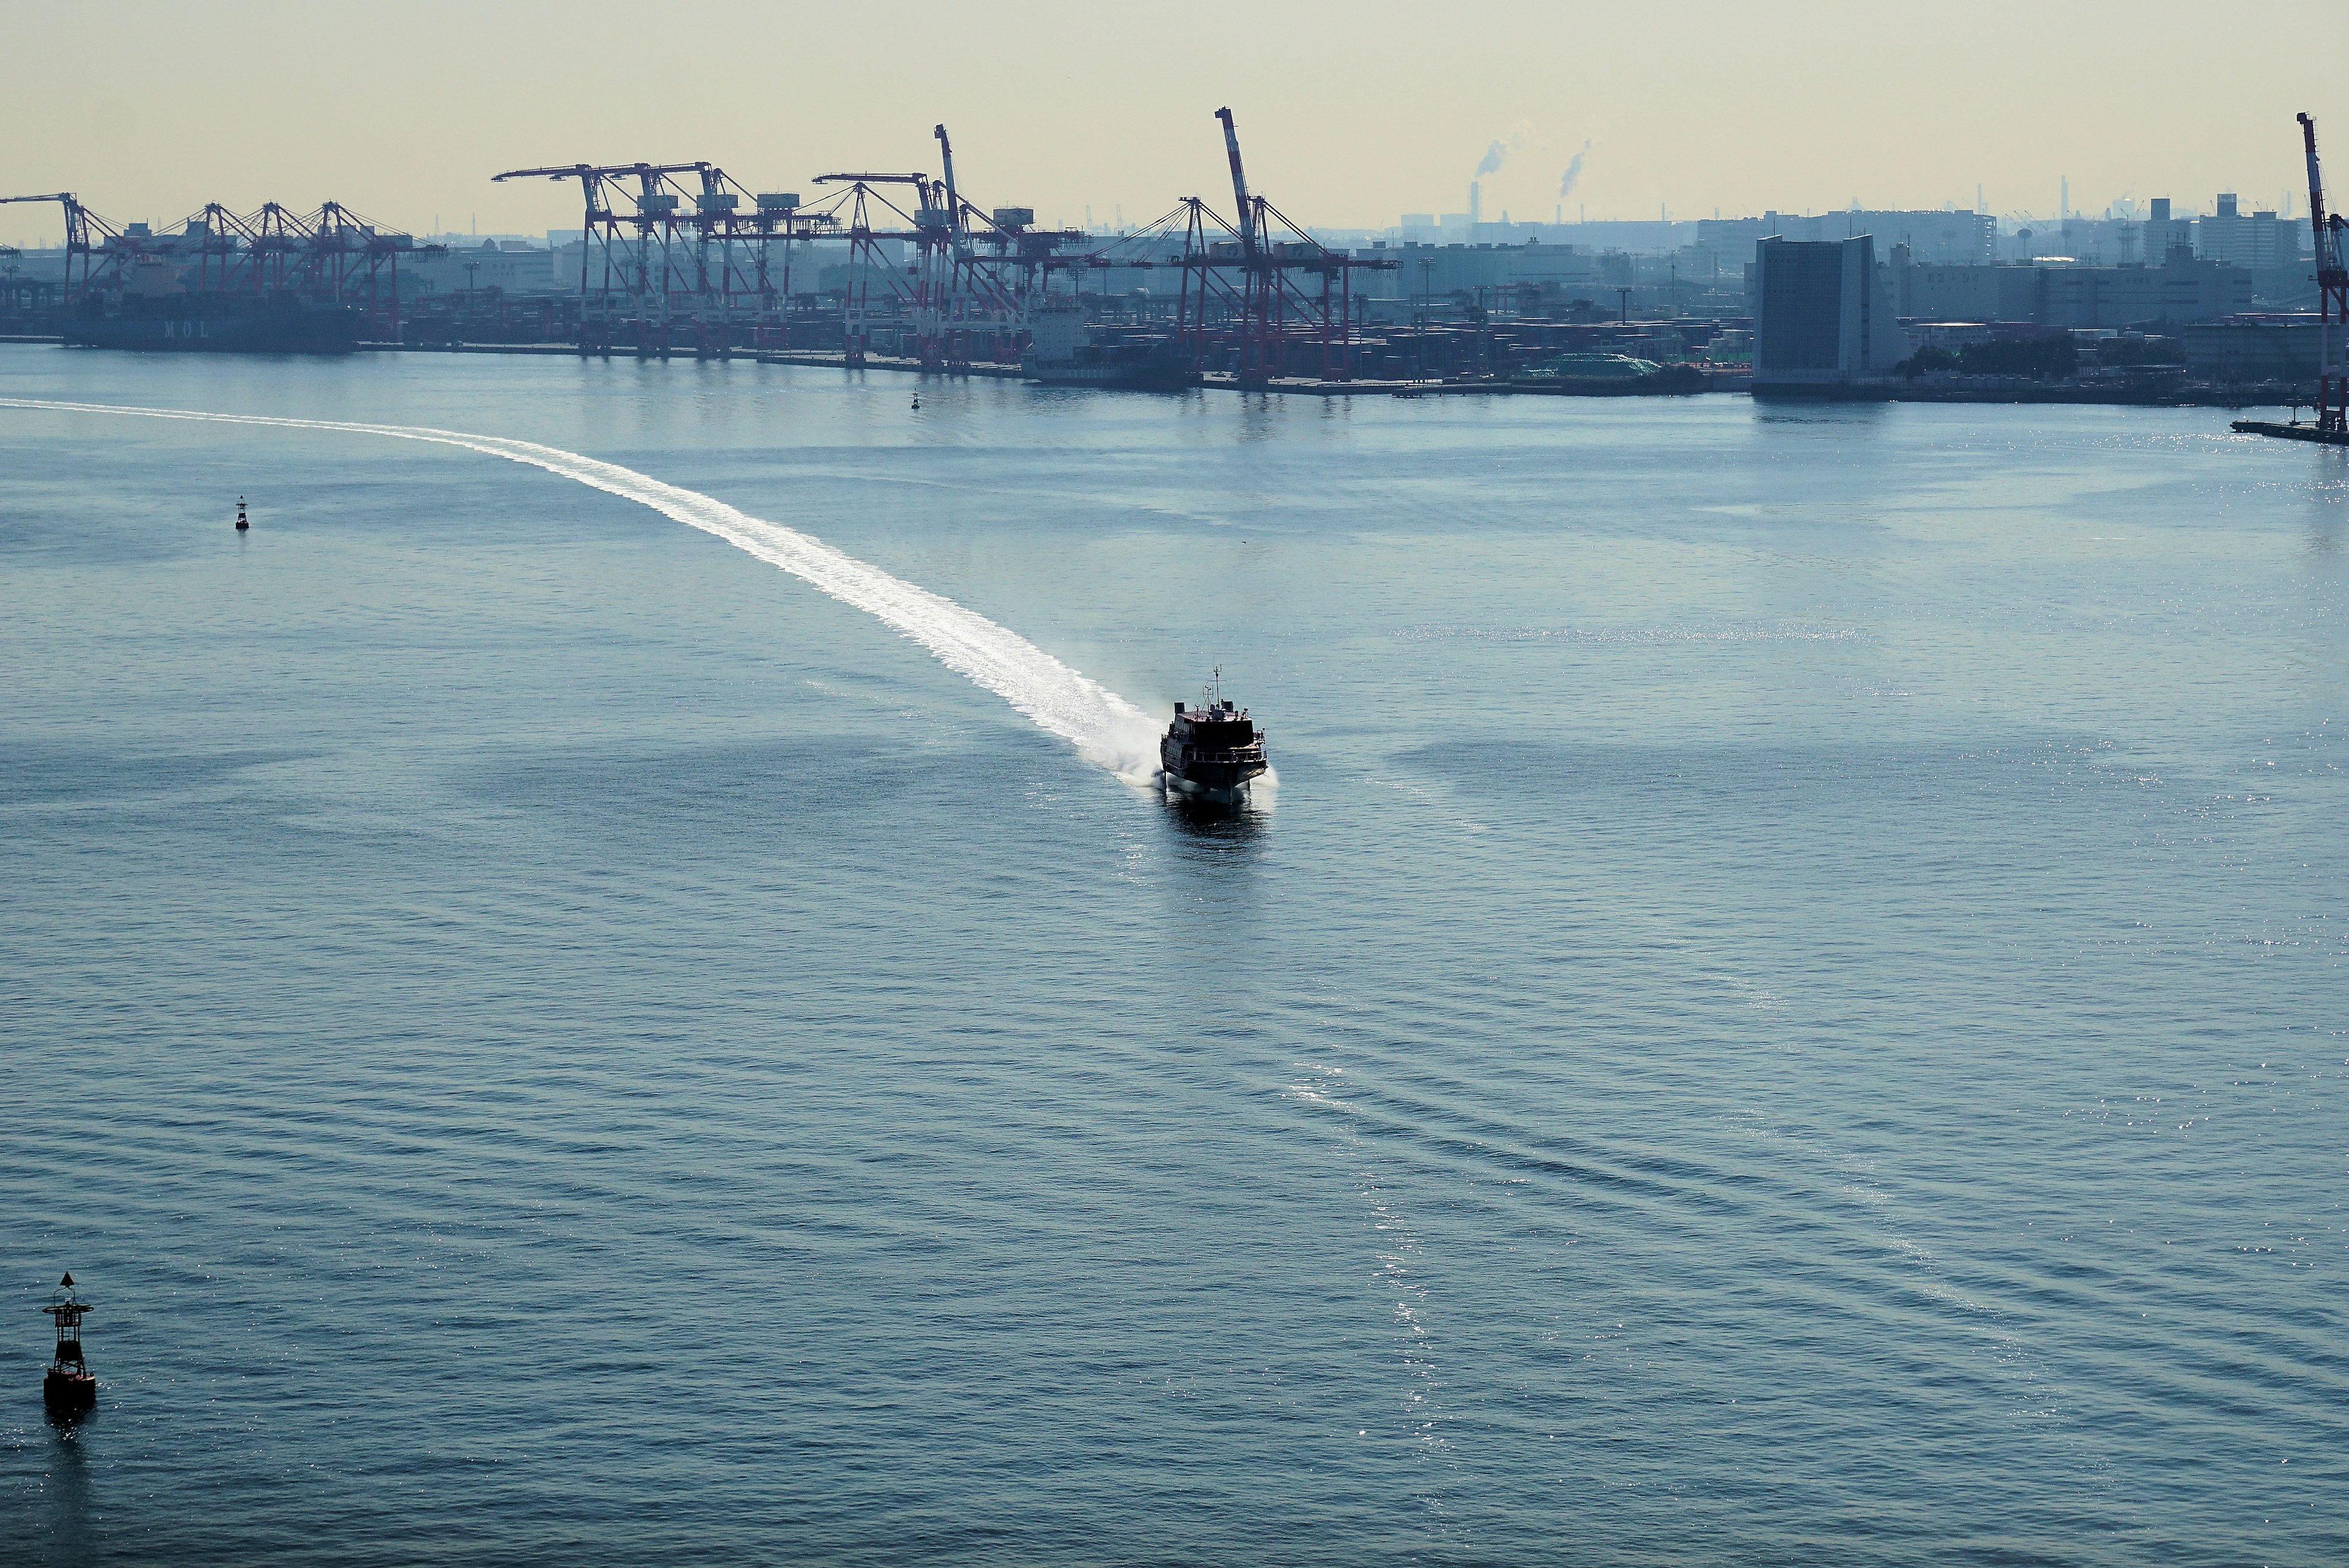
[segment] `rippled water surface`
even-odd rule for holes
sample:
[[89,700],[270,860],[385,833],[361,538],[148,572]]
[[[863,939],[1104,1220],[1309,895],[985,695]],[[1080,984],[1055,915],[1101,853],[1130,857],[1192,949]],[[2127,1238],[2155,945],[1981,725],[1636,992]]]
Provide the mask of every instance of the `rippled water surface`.
[[[971,383],[758,366],[417,356],[323,364],[149,359],[0,346],[0,397],[433,428],[578,453],[821,541],[907,592],[897,621],[645,502],[481,451],[357,432],[0,407],[0,1557],[30,1562],[403,1563],[2305,1563],[2349,1558],[2349,1326],[2343,1312],[2349,483],[2342,455],[2231,437],[2215,411],[1083,395]],[[1268,729],[1279,785],[1231,820],[1171,809],[1027,686],[1063,667],[1159,716],[1216,667]],[[68,1439],[39,1410],[46,1289],[69,1266],[88,1290],[100,1411]]]

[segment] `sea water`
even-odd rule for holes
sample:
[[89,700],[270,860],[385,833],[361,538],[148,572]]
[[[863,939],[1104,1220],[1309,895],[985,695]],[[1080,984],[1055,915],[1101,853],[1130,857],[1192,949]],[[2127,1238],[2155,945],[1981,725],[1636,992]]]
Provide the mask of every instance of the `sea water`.
[[[1091,394],[908,377],[743,365],[428,356],[207,361],[0,349],[0,1553],[33,1562],[936,1563],[2329,1562],[2348,1554],[2343,1188],[2349,467],[2341,454],[2231,436],[2215,411]],[[1279,784],[1230,816],[1166,803],[1131,754],[1216,670],[1267,731]],[[67,1267],[85,1286],[100,1409],[68,1433],[42,1418],[47,1292]]]

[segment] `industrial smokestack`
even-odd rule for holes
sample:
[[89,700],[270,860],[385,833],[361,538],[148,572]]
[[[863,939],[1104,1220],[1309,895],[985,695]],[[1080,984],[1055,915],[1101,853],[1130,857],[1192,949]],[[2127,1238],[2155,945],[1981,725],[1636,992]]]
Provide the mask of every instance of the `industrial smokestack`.
[[1480,182],[1473,180],[1469,185],[1468,204],[1468,219],[1472,227],[1481,222],[1480,201]]

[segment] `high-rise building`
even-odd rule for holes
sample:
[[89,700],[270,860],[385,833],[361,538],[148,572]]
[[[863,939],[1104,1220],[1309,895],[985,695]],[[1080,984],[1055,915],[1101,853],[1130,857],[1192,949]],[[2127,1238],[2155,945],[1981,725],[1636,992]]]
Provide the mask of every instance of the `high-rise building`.
[[2230,192],[2217,196],[2217,211],[2195,223],[2195,253],[2206,260],[2224,262],[2241,268],[2258,270],[2286,264],[2296,257],[2298,248],[2273,210],[2244,215],[2240,211],[2238,195]]
[[1754,387],[1758,391],[1823,392],[1884,376],[1909,354],[1909,341],[1898,321],[1893,301],[1876,264],[1873,236],[1863,234],[1838,241],[1808,242],[1770,238],[1758,242],[1756,253]]
[[2172,252],[2182,248],[2191,251],[2193,223],[2185,220],[2172,220],[2170,200],[2167,197],[2151,199],[2150,215],[2145,226],[2142,245],[2142,261],[2147,266],[2159,267],[2168,262]]

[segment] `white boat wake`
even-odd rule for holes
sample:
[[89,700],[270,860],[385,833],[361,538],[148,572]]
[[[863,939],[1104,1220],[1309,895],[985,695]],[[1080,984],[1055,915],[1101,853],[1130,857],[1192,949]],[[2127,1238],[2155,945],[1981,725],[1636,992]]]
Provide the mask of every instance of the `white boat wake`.
[[1068,740],[1083,758],[1133,783],[1147,783],[1155,778],[1157,727],[1146,712],[1000,625],[935,593],[895,577],[800,531],[748,515],[729,504],[612,463],[523,440],[423,428],[7,397],[0,397],[0,407],[130,416],[374,435],[456,447],[533,466],[636,502],[720,539],[876,617],[929,650],[941,663],[1001,697],[1045,730]]

